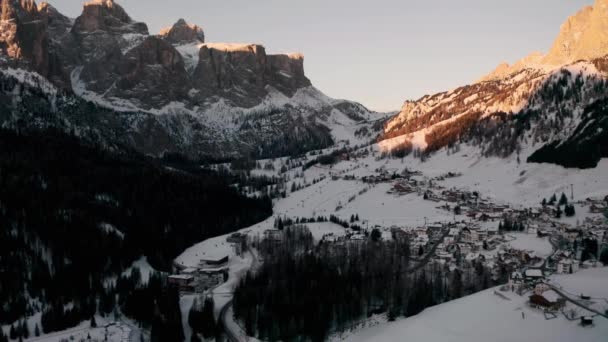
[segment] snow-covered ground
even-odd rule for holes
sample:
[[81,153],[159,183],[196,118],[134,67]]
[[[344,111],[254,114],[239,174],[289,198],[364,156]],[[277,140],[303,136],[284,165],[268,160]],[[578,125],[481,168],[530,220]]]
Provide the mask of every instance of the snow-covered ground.
[[548,198],[554,194],[566,193],[569,197],[571,193],[571,184],[574,190],[574,200],[583,200],[589,197],[605,196],[608,192],[608,159],[602,159],[596,168],[587,170],[569,169],[551,164],[541,164],[525,163],[526,158],[532,153],[533,148],[522,151],[520,158],[521,163],[518,163],[516,155],[504,159],[493,157],[481,157],[479,149],[463,146],[460,152],[448,155],[445,149],[438,152],[424,162],[412,156],[405,157],[404,164],[413,169],[422,170],[428,177],[443,174],[449,171],[462,173],[461,177],[447,179],[441,184],[447,187],[454,187],[475,190],[500,202],[508,203],[517,206],[538,206],[544,198]]
[[[500,342],[523,341],[546,342],[569,342],[574,341],[597,342],[606,342],[608,335],[608,319],[596,317],[593,327],[581,327],[578,320],[570,321],[561,316],[548,321],[540,311],[530,308],[527,304],[528,297],[509,292],[501,292],[508,300],[493,294],[499,289],[490,289],[473,295],[427,309],[417,316],[371,327],[349,334],[345,334],[340,338],[335,336],[333,340],[343,340],[355,342],[369,341],[380,342],[384,341],[469,342],[484,342],[491,341]],[[592,291],[598,296],[608,296],[608,268],[581,271],[577,274],[560,276],[555,280],[568,286],[573,292]]]
[[[100,316],[96,316],[97,327],[92,328],[89,321],[83,322],[77,326],[63,331],[46,334],[36,337],[34,334],[35,324],[39,324],[40,313],[28,319],[28,324],[31,338],[23,340],[29,342],[52,342],[75,341],[97,341],[120,342],[130,342],[129,337],[132,331],[131,327],[124,323],[106,319]],[[4,331],[8,336],[8,327],[3,327]]]
[[[372,152],[367,157],[340,162],[332,166],[315,165],[302,173],[299,167],[280,175],[281,165],[286,162],[285,158],[273,160],[274,170],[253,170],[254,174],[270,176],[285,176],[289,178],[286,188],[290,188],[291,182],[312,184],[312,180],[323,180],[295,192],[287,191],[287,197],[275,200],[273,217],[241,231],[255,237],[272,228],[277,217],[304,218],[335,215],[344,220],[349,220],[352,215],[358,215],[361,221],[356,222],[364,228],[371,228],[378,225],[386,229],[395,226],[408,229],[422,226],[426,223],[460,221],[469,219],[440,208],[442,202],[425,201],[420,193],[401,195],[389,193],[394,182],[372,184],[363,182],[360,177],[377,175],[379,169],[391,173],[399,173],[406,168],[423,172],[422,176],[414,176],[417,180],[427,182],[448,172],[463,173],[458,177],[432,181],[438,186],[478,191],[483,198],[490,198],[493,202],[509,204],[515,208],[540,206],[541,199],[565,192],[569,197],[572,183],[575,200],[608,195],[608,160],[602,160],[597,168],[589,170],[566,169],[556,165],[518,163],[516,156],[505,159],[480,157],[478,150],[465,146],[457,153],[448,155],[446,150],[438,152],[424,162],[411,156],[401,159],[381,159],[379,146],[371,146]],[[453,341],[606,341],[608,325],[598,317],[595,328],[583,328],[563,318],[547,321],[542,314],[531,309],[526,304],[527,298],[511,293],[505,294],[510,300],[501,299],[491,290],[429,309],[418,316],[392,323],[376,319],[365,329],[342,338],[351,341],[394,341],[398,340]],[[196,266],[202,257],[228,255],[231,259],[229,281],[213,291],[216,304],[216,315],[231,298],[234,287],[242,275],[258,260],[247,250],[242,257],[236,256],[224,235],[194,245],[177,258],[177,262],[187,266]],[[540,257],[550,256],[553,250],[548,238],[538,238],[536,234],[510,233],[508,244],[514,248],[533,252]],[[594,293],[586,287],[586,278],[594,277],[608,283],[608,274],[597,271],[599,275],[580,273],[555,279],[568,291]],[[346,232],[341,226],[331,223],[307,224],[317,241],[327,234],[342,235]],[[561,222],[573,224],[591,215],[582,207],[577,207],[577,215],[572,218],[563,218]],[[484,227],[496,227],[497,221],[480,223]],[[529,151],[522,151],[522,161]],[[270,161],[259,161],[262,167]],[[227,324],[237,324],[229,318]],[[343,179],[352,175],[355,179]]]
[[552,246],[547,238],[539,238],[536,234],[516,233],[512,233],[508,235],[516,239],[508,243],[511,247],[515,249],[534,252],[538,257],[544,258],[549,256],[552,254],[553,250]]

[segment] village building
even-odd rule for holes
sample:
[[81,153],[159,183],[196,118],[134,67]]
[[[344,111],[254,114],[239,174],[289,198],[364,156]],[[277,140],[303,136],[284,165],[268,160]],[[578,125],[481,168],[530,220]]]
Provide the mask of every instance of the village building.
[[545,292],[541,295],[537,294],[530,295],[529,302],[532,307],[552,312],[557,311],[565,306],[565,300],[554,291],[550,290]]
[[198,291],[205,291],[218,285],[224,283],[228,276],[229,267],[220,267],[216,268],[208,268],[200,269],[198,273],[197,282],[196,286]]
[[561,274],[570,274],[578,272],[579,268],[579,262],[574,259],[567,258],[563,258],[558,261],[556,267],[556,273]]
[[168,281],[169,285],[174,286],[178,288],[182,291],[194,291],[194,279],[195,279],[193,275],[179,274],[175,275],[171,275],[168,277]]
[[524,277],[527,282],[535,282],[540,281],[545,278],[544,277],[543,271],[541,269],[537,269],[529,268],[524,273]]

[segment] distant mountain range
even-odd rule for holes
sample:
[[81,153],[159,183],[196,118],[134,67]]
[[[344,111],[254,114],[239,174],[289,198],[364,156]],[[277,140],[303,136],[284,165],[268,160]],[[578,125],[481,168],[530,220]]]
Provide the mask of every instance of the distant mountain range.
[[48,3],[37,4],[32,0],[2,0],[0,30],[0,123],[7,128],[56,127],[107,146],[128,146],[150,155],[180,154],[195,159],[259,158],[298,154],[309,150],[327,147],[342,140],[358,145],[376,139],[383,150],[418,149],[425,155],[463,143],[478,145],[483,155],[505,157],[516,153],[531,162],[548,162],[570,167],[595,167],[601,158],[608,156],[608,118],[605,110],[608,103],[608,0],[597,0],[567,20],[548,54],[534,53],[512,65],[503,64],[473,84],[405,103],[399,113],[385,123],[386,114],[376,113],[355,102],[331,99],[315,88],[304,73],[304,57],[299,54],[268,55],[262,45],[208,42],[203,29],[182,19],[155,35],[149,32],[146,24],[134,20],[114,0],[95,0],[85,4],[81,15],[74,19],[64,16]]
[[406,101],[400,113],[385,124],[380,144],[385,149],[390,150],[400,146],[432,152],[461,143],[479,145],[484,155],[505,157],[515,153],[527,152],[528,161],[556,163],[568,167],[595,167],[601,157],[608,157],[608,117],[606,109],[608,102],[608,0],[596,0],[594,6],[586,7],[567,20],[553,46],[547,54],[534,53],[513,65],[503,64],[476,83],[433,95],[427,95],[416,101]]
[[[195,158],[259,157],[292,154],[328,146],[339,140],[366,141],[373,138],[365,128],[366,122],[376,120],[378,115],[357,103],[329,98],[313,87],[304,72],[304,60],[301,54],[268,55],[262,45],[252,44],[207,43],[203,29],[182,19],[157,35],[150,34],[146,24],[134,20],[114,0],[96,0],[85,3],[82,14],[75,19],[64,16],[48,3],[37,4],[32,0],[2,0],[0,31],[0,77],[3,101],[1,119],[5,127],[28,125],[59,125],[76,132],[94,132],[96,139],[108,144],[126,144],[148,154],[180,153]],[[26,96],[29,103],[36,103],[36,112],[23,109]],[[34,94],[36,87],[51,89],[52,94]],[[23,77],[37,81],[23,84]],[[25,76],[24,70],[37,73]]]

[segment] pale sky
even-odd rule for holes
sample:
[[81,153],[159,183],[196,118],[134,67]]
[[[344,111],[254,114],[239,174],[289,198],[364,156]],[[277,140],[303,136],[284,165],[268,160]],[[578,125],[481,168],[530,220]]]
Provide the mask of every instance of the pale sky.
[[[593,0],[389,0],[303,0],[299,1],[277,0],[117,0],[135,20],[147,22],[152,34],[181,18],[204,27],[207,42],[258,43],[264,45],[269,53],[300,52],[305,55],[305,71],[315,86],[331,97],[358,101],[375,110],[395,110],[400,108],[404,100],[415,99],[427,94],[451,89],[478,79],[504,61],[511,63],[534,51],[547,52],[566,18],[584,6],[593,4]],[[83,0],[47,0],[65,14],[73,18],[80,14]]]

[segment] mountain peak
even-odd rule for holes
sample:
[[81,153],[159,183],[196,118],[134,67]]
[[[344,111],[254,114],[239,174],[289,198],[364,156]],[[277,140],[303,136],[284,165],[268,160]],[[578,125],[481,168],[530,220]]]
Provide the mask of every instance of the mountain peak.
[[123,8],[112,0],[95,0],[84,3],[82,14],[76,19],[74,26],[75,32],[94,32],[100,30],[105,31],[132,32],[148,35],[148,29],[146,24],[133,21]]
[[0,19],[3,20],[19,19],[23,21],[28,21],[33,19],[24,19],[25,16],[29,17],[38,13],[38,7],[34,0],[2,0],[0,2],[1,6],[0,11]]
[[205,39],[204,32],[202,28],[196,25],[190,24],[181,17],[172,27],[161,30],[160,36],[168,42],[175,45],[187,43],[204,43]]
[[28,61],[34,69],[42,75],[46,75],[48,71],[48,43],[47,26],[46,22],[40,13],[34,0],[2,0],[0,11],[0,52],[14,59]]
[[608,53],[608,0],[596,0],[593,6],[587,6],[571,17],[562,25],[560,32],[551,49],[543,61],[547,64],[556,65],[561,65],[579,60],[588,60],[604,56]]

